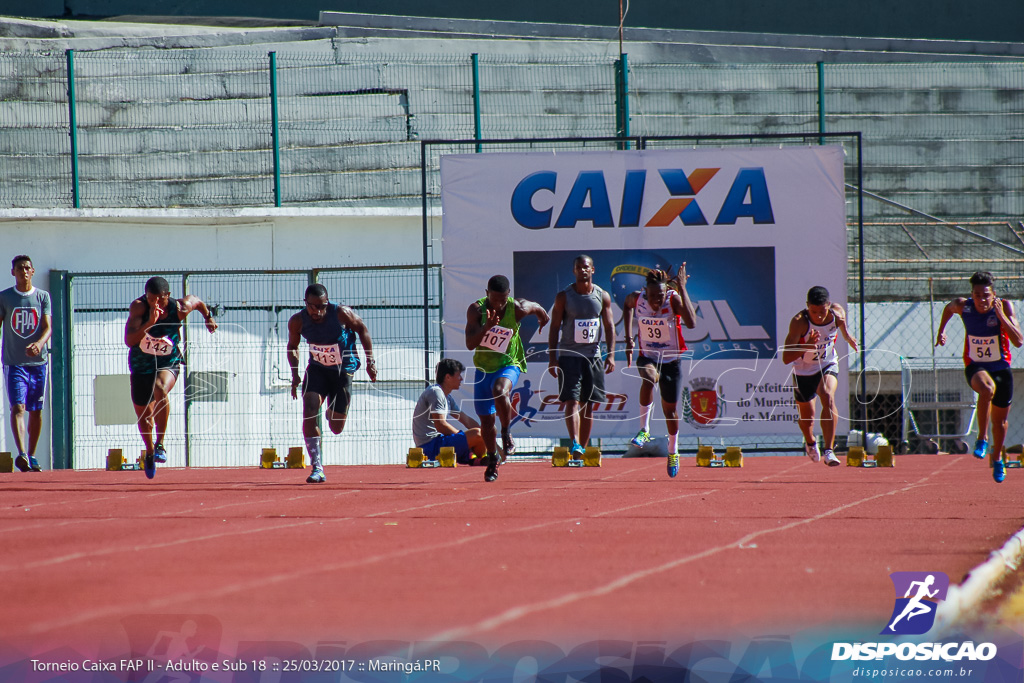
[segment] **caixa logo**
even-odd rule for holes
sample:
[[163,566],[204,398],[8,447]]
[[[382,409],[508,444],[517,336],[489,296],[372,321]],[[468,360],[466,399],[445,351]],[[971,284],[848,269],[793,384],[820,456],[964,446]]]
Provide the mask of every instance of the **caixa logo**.
[[[550,201],[558,188],[559,174],[555,171],[540,171],[524,177],[514,188],[511,199],[511,210],[515,221],[528,230],[551,228],[556,207],[558,211],[553,228],[573,228],[580,222],[591,222],[594,228],[639,227],[644,210],[644,197],[648,182],[648,172],[645,168],[626,171],[623,177],[607,178],[603,170],[579,171],[561,208]],[[665,227],[678,219],[686,226],[708,226],[707,216],[695,196],[720,172],[720,168],[699,168],[687,175],[682,169],[658,169],[658,175],[671,197],[644,223],[644,227]],[[741,218],[750,218],[754,224],[774,224],[774,215],[763,167],[738,169],[721,206],[716,207],[715,225],[734,225]],[[621,201],[614,211],[610,199],[609,182],[621,183]],[[618,215],[617,224],[614,215],[615,211]]]

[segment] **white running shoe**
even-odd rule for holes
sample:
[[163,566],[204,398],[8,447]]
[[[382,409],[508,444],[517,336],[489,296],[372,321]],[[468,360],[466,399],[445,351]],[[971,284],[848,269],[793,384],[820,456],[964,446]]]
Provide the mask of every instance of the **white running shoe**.
[[841,464],[839,460],[835,455],[832,449],[826,449],[824,452],[824,458],[825,462],[829,467],[833,467],[838,466]]
[[810,444],[805,444],[805,454],[814,462],[819,462],[821,458],[821,454],[818,446],[816,442]]

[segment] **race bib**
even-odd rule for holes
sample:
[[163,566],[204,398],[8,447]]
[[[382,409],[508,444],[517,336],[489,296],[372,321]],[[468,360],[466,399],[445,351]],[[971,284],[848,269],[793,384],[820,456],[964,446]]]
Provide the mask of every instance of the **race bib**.
[[174,342],[170,339],[166,337],[160,338],[156,338],[146,334],[139,346],[140,350],[148,355],[159,356],[170,356],[174,349]]
[[589,344],[597,342],[600,328],[600,323],[599,319],[591,319],[579,320],[575,320],[575,327],[574,342],[582,344]]
[[667,319],[660,318],[640,317],[638,319],[640,331],[641,342],[651,343],[659,345],[664,345],[672,342],[671,329]]
[[997,361],[1001,359],[1001,353],[999,345],[999,338],[995,336],[987,337],[981,337],[968,335],[968,351],[970,360],[974,362],[986,362]]
[[319,364],[326,366],[333,366],[340,365],[342,361],[342,356],[340,348],[338,344],[326,345],[309,344],[310,357]]
[[499,326],[495,326],[486,332],[480,344],[481,347],[500,353],[504,354],[507,350],[514,333],[511,329]]

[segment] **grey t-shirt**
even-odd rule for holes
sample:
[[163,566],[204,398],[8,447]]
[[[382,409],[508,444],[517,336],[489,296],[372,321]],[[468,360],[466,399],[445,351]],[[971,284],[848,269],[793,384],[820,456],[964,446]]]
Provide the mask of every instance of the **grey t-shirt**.
[[601,313],[603,309],[604,290],[596,285],[592,285],[592,291],[588,294],[578,294],[573,284],[565,288],[566,300],[558,344],[559,356],[569,355],[587,358],[593,358],[599,355],[602,332]]
[[450,395],[446,396],[440,386],[435,384],[424,390],[418,400],[415,408],[412,425],[414,441],[417,447],[421,447],[441,434],[434,427],[430,414],[441,414],[447,419],[449,415],[456,417],[461,413],[460,406],[454,397]]
[[4,366],[41,365],[47,362],[48,352],[45,344],[39,356],[31,357],[26,354],[26,347],[41,336],[42,321],[43,317],[51,314],[50,296],[47,292],[35,287],[29,292],[20,292],[14,286],[0,292],[0,314],[3,318],[2,341],[2,351],[0,358]]

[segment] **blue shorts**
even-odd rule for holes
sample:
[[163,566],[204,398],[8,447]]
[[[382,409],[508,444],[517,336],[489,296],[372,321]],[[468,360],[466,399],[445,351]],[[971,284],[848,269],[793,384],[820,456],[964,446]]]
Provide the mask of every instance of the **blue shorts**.
[[430,460],[435,460],[443,447],[454,447],[456,456],[456,462],[460,464],[469,464],[471,459],[472,453],[469,447],[467,438],[463,430],[456,433],[448,435],[440,435],[436,437],[422,446],[423,453]]
[[34,412],[42,410],[44,394],[47,381],[47,363],[37,365],[13,366],[4,366],[4,372],[8,398],[11,406],[24,405],[28,411]]
[[521,370],[516,366],[507,366],[493,373],[486,373],[476,367],[474,394],[475,411],[478,416],[492,415],[496,413],[493,394],[493,388],[497,379],[504,377],[510,379],[512,388],[514,388],[521,374]]

